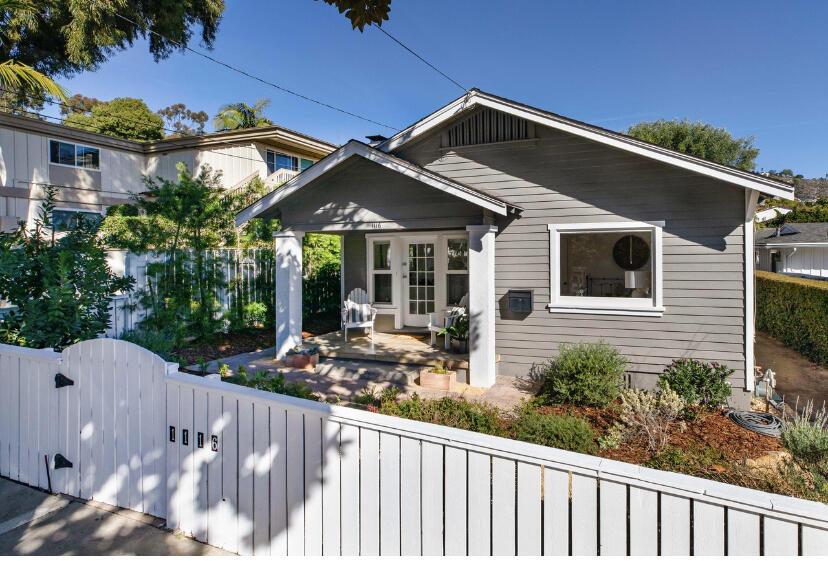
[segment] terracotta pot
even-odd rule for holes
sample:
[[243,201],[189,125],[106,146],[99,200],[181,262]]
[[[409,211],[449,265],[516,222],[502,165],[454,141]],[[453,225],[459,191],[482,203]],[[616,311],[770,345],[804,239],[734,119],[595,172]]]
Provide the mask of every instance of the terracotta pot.
[[312,355],[298,354],[291,354],[286,356],[285,361],[286,366],[291,368],[302,369],[310,371],[314,371],[319,359],[319,355],[317,354]]
[[456,382],[456,371],[449,371],[446,373],[438,373],[433,371],[429,368],[425,368],[421,370],[420,375],[419,382],[421,386],[426,388],[450,391],[454,390]]

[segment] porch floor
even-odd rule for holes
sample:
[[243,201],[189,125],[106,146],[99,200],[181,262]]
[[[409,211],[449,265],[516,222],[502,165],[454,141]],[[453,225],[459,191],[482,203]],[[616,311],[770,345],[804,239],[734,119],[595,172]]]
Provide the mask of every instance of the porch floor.
[[455,370],[469,370],[468,354],[455,354],[444,350],[444,337],[437,337],[437,346],[430,346],[430,335],[428,331],[374,332],[373,346],[370,337],[357,329],[349,330],[349,341],[345,342],[342,330],[303,339],[304,346],[319,346],[320,357],[359,360],[368,360],[393,363],[429,366],[443,365],[447,368]]

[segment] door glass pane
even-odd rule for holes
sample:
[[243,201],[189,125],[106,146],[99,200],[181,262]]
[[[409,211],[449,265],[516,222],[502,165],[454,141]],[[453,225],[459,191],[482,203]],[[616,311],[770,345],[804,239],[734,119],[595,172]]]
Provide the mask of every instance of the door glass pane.
[[409,313],[423,315],[434,311],[434,243],[412,243],[408,245],[409,263],[408,283],[409,287]]
[[374,274],[374,299],[375,303],[392,303],[392,274]]
[[462,239],[449,239],[447,249],[448,262],[447,266],[448,270],[468,270],[468,240]]
[[454,306],[459,305],[461,298],[468,293],[468,274],[449,274],[447,277],[447,304],[450,306]]
[[374,270],[390,270],[390,242],[374,242],[373,246],[374,256],[373,254],[374,262]]

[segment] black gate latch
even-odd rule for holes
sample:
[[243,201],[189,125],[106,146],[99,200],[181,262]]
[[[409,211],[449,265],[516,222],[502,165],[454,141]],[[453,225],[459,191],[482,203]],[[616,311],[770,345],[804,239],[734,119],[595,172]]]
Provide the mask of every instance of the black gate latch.
[[62,455],[58,453],[54,457],[54,469],[68,468],[72,468],[73,464]]
[[60,388],[72,385],[74,385],[74,381],[70,379],[61,373],[57,373],[55,376],[55,387],[59,389]]

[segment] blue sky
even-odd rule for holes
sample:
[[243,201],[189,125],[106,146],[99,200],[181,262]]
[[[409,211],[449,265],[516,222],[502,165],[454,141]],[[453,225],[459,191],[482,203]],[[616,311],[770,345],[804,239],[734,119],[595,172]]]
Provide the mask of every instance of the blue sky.
[[[686,117],[725,127],[737,136],[754,135],[761,152],[756,166],[761,169],[791,168],[810,177],[828,174],[828,103],[826,66],[828,47],[824,34],[828,3],[751,1],[639,2],[564,2],[537,0],[393,0],[390,19],[383,27],[468,88],[474,87],[617,131],[644,119]],[[331,6],[310,0],[229,0],[212,55],[284,86],[400,129],[460,95],[461,91],[374,29],[351,31],[350,23]],[[267,114],[276,123],[336,143],[390,131],[289,96],[190,54],[176,54],[156,64],[142,42],[110,59],[96,72],[60,80],[72,91],[106,100],[119,96],[142,97],[153,110],[178,102],[213,115],[222,103],[267,97],[274,101]]]

